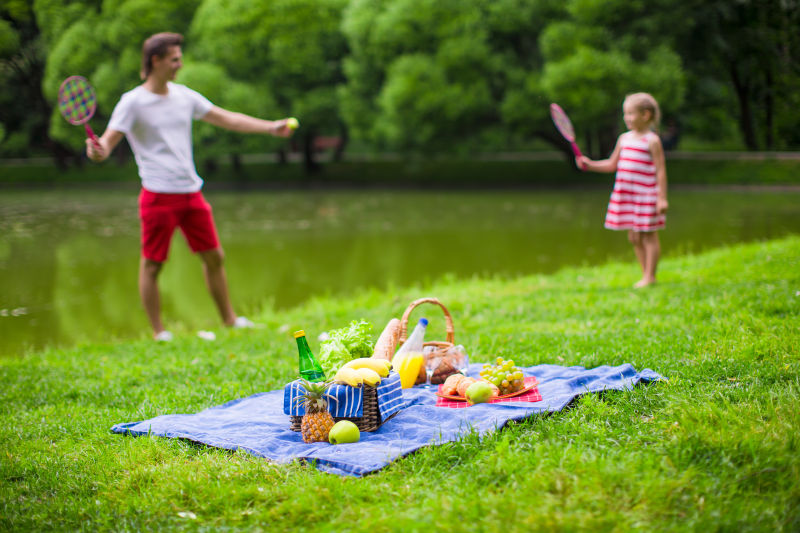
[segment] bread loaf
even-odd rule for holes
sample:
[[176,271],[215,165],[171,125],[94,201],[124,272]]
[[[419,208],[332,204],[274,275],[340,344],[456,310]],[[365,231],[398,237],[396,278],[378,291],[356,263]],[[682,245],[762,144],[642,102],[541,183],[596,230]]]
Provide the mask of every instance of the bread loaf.
[[377,340],[372,357],[381,359],[392,360],[399,338],[400,320],[396,318],[392,318],[382,332]]

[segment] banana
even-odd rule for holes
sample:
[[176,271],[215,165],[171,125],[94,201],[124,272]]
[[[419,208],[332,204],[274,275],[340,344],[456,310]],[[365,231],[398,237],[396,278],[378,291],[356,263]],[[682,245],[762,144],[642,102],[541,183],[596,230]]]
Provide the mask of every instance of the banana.
[[354,387],[358,387],[362,384],[363,380],[362,376],[354,369],[345,367],[342,367],[336,374],[334,377],[334,381],[346,384]]
[[366,367],[357,369],[356,372],[362,377],[364,384],[368,385],[372,387],[376,387],[381,381],[381,377],[378,373],[371,369]]
[[349,361],[341,368],[350,368],[356,370],[363,368],[368,368],[378,373],[380,377],[384,377],[388,376],[391,366],[391,362],[383,359],[369,358],[360,358]]

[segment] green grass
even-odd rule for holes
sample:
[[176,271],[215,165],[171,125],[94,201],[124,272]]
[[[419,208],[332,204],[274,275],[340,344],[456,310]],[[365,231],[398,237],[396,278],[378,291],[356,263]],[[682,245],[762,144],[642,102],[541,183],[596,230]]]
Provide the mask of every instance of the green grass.
[[[263,313],[264,330],[223,332],[213,344],[188,336],[168,345],[142,341],[44,351],[0,362],[0,528],[7,530],[244,530],[371,531],[445,529],[476,531],[626,530],[663,531],[798,531],[800,520],[800,236],[740,246],[662,261],[659,286],[638,292],[628,288],[638,277],[633,262],[563,270],[553,275],[504,280],[441,280],[431,285],[380,293],[372,290],[345,300],[319,299],[289,311]],[[639,369],[649,367],[670,378],[668,382],[584,397],[566,411],[521,422],[481,439],[472,434],[457,442],[422,450],[365,479],[341,478],[300,464],[275,465],[242,453],[232,453],[171,439],[121,436],[108,432],[113,423],[140,420],[166,413],[189,413],[256,392],[279,388],[294,375],[296,352],[290,332],[301,327],[313,334],[363,316],[380,327],[417,296],[436,294],[453,312],[457,339],[479,360],[500,353],[523,365],[546,363],[593,366],[629,362]],[[443,338],[442,318],[430,307],[431,338]]]

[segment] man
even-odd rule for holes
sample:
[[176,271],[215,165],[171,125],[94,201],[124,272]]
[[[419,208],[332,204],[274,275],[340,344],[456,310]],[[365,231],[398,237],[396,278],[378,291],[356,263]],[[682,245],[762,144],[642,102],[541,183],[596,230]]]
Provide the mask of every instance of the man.
[[200,119],[219,127],[245,133],[259,133],[287,137],[294,132],[285,119],[274,121],[264,120],[219,108],[195,91],[173,82],[182,64],[182,35],[174,33],[159,33],[148,38],[143,44],[141,76],[143,83],[122,96],[113,112],[107,128],[96,144],[87,139],[86,149],[88,158],[98,162],[106,159],[125,135],[132,148],[142,182],[142,189],[139,199],[142,251],[139,275],[139,292],[156,340],[170,341],[173,335],[162,325],[157,278],[167,257],[172,235],[176,227],[180,227],[193,251],[201,257],[208,288],[224,323],[228,326],[237,328],[254,326],[248,319],[236,315],[230,301],[223,261],[223,252],[219,242],[210,206],[200,192],[203,182],[196,170],[192,152],[191,129],[193,119]]

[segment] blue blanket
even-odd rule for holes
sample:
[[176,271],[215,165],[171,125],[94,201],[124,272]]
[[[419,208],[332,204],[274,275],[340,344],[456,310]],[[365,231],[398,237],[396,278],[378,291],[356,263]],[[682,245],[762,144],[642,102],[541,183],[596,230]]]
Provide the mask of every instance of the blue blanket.
[[[537,376],[543,401],[534,403],[513,402],[494,404],[480,404],[460,409],[437,407],[433,389],[425,389],[424,385],[402,390],[407,406],[375,432],[362,432],[360,442],[333,446],[326,443],[304,444],[299,433],[291,431],[289,417],[283,413],[284,390],[260,393],[210,408],[196,414],[162,415],[149,420],[114,425],[111,430],[115,433],[183,438],[215,447],[232,450],[240,449],[283,464],[299,459],[313,463],[319,470],[341,475],[361,476],[382,469],[393,461],[428,445],[436,445],[455,440],[471,430],[483,434],[502,428],[509,420],[519,420],[539,413],[560,411],[579,395],[607,390],[629,389],[638,383],[662,379],[660,375],[649,369],[637,372],[629,363],[614,367],[603,366],[590,369],[574,366],[541,365],[523,368],[525,376]],[[480,364],[471,364],[468,374],[476,376],[481,368]]]

